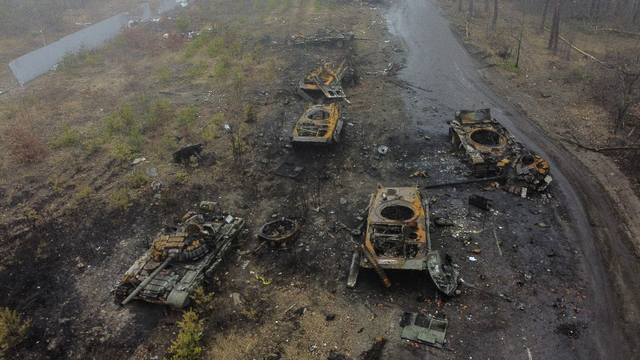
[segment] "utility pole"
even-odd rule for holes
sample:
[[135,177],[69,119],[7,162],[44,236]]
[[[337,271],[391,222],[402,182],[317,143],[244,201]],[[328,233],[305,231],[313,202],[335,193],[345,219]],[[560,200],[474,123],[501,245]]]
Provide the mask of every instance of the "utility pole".
[[41,35],[43,43],[43,46],[46,46],[46,44],[43,33],[43,30],[40,30]]

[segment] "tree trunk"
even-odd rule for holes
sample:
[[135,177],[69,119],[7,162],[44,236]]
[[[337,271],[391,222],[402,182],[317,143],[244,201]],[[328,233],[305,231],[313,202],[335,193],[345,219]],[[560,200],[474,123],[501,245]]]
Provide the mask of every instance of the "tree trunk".
[[545,25],[548,8],[548,6],[550,2],[550,0],[546,0],[544,5],[541,22],[540,25],[539,30],[542,31],[544,30],[544,25]]
[[557,53],[559,33],[560,14],[561,6],[561,0],[556,0],[553,16],[552,23],[551,31],[548,44],[548,49],[552,50],[554,54]]
[[469,0],[469,16],[472,17],[474,16],[474,0]]
[[497,24],[498,16],[498,0],[494,0],[493,9],[494,7],[494,12],[492,22],[492,31],[494,30]]
[[484,13],[487,14],[489,13],[490,5],[490,0],[485,0],[484,5]]
[[459,0],[458,3],[458,11],[461,12],[463,11],[463,5],[462,0]]

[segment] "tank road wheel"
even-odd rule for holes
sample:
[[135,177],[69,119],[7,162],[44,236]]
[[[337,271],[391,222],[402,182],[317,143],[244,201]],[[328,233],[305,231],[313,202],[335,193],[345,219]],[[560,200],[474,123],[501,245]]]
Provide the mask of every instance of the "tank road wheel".
[[121,304],[121,302],[125,300],[135,289],[137,286],[134,284],[130,282],[126,282],[117,286],[113,291],[115,300],[117,304]]
[[338,48],[342,48],[344,45],[344,41],[342,40],[337,40],[335,43]]

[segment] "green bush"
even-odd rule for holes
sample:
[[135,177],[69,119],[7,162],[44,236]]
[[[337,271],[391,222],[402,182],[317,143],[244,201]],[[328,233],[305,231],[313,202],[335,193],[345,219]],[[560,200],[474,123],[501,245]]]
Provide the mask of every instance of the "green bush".
[[199,77],[203,76],[207,68],[207,66],[204,62],[199,62],[197,65],[191,66],[187,69],[187,78],[189,81],[193,81]]
[[51,144],[53,148],[71,147],[76,146],[79,142],[79,135],[77,131],[73,131],[67,126],[65,126],[62,133],[58,137],[51,140]]
[[177,339],[173,340],[169,352],[174,355],[170,358],[173,360],[193,360],[197,359],[202,351],[202,347],[198,346],[204,329],[204,320],[199,320],[196,311],[190,310],[183,313],[183,320],[178,322],[178,326],[180,330],[178,334]]
[[178,115],[176,119],[176,122],[180,125],[188,125],[194,122],[198,117],[198,111],[196,106],[192,104],[183,109]]
[[168,83],[170,80],[170,74],[169,70],[167,66],[162,66],[159,71],[158,80],[159,83],[164,84]]
[[185,33],[189,30],[190,24],[189,19],[184,16],[180,15],[175,19],[175,25],[177,30],[181,33]]
[[214,301],[214,293],[206,293],[203,286],[198,286],[200,287],[195,288],[193,292],[190,296],[191,301],[192,301],[194,306],[194,310],[199,314],[205,314],[214,309],[213,303]]
[[8,308],[0,309],[0,357],[4,358],[6,351],[16,346],[26,338],[32,321],[31,319],[22,320],[20,315],[15,310],[11,310]]
[[150,178],[145,174],[147,173],[143,170],[137,170],[130,175],[129,182],[131,188],[136,189],[142,188],[144,186],[150,183]]
[[500,64],[500,67],[510,72],[512,72],[519,75],[521,72],[521,70],[515,66],[515,64],[514,60],[510,59],[507,59]]
[[130,200],[129,189],[125,187],[120,188],[112,194],[111,193],[110,199],[113,206],[118,209],[125,211],[129,209]]

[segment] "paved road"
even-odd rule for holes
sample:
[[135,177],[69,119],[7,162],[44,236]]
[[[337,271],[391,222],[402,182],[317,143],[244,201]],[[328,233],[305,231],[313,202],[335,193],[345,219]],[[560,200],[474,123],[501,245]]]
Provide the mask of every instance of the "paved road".
[[[568,155],[566,150],[550,139],[511,105],[497,96],[485,83],[483,78],[478,70],[479,66],[467,53],[430,0],[396,0],[387,14],[388,29],[401,39],[405,48],[407,59],[406,68],[399,73],[399,77],[417,89],[417,96],[406,99],[407,110],[417,126],[426,127],[429,131],[442,133],[447,129],[444,122],[425,124],[418,121],[424,108],[436,107],[441,112],[453,113],[456,109],[468,109],[490,107],[493,115],[530,149],[550,161],[555,188],[565,205],[571,229],[565,234],[582,254],[582,270],[589,289],[591,322],[583,333],[588,339],[586,348],[576,350],[577,357],[628,359],[638,355],[638,313],[640,288],[634,276],[639,272],[637,259],[628,255],[628,243],[624,229],[619,223],[610,199],[603,195],[602,186],[589,176],[580,162]],[[553,353],[553,349],[546,349],[545,353]]]

